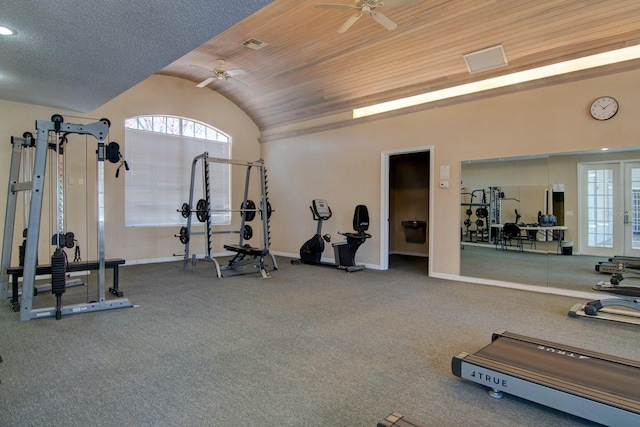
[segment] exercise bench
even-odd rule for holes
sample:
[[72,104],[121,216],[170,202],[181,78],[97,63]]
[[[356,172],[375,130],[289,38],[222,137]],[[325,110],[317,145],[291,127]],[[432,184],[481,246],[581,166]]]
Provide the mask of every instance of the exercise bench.
[[[252,256],[254,260],[257,260],[257,266],[263,278],[268,278],[270,277],[264,265],[264,257],[268,255],[272,257],[268,248],[256,248],[247,244],[243,245],[224,245],[225,249],[235,253],[235,256],[228,262],[227,266],[221,269],[228,270],[234,270],[251,262],[245,259],[246,256]],[[275,269],[277,269],[275,260],[273,260]],[[221,277],[221,274],[217,274]]]
[[[12,294],[11,305],[14,312],[20,311],[20,306],[18,298],[19,292],[18,282],[20,277],[23,277],[24,271],[24,266],[17,266],[7,268],[7,274],[12,278]],[[113,269],[113,286],[109,288],[109,292],[119,297],[123,297],[123,292],[119,290],[119,284],[118,280],[119,274],[119,266],[125,264],[125,260],[120,258],[108,259],[104,260],[105,269]],[[80,261],[66,264],[66,272],[94,271],[99,269],[99,261]],[[51,274],[51,265],[37,265],[35,275],[42,275]],[[34,287],[34,295],[37,295],[37,288]]]

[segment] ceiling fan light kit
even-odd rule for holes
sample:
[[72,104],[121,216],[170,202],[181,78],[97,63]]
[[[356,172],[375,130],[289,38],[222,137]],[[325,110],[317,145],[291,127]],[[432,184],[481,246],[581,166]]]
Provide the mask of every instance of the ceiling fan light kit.
[[318,8],[354,9],[358,11],[351,15],[337,31],[339,33],[344,33],[364,15],[369,16],[388,30],[392,30],[396,28],[397,24],[384,14],[374,9],[378,8],[398,6],[413,4],[417,3],[422,0],[355,0],[353,4],[337,3],[339,4],[329,3],[318,3],[314,6]]
[[233,76],[246,74],[246,71],[242,69],[230,69],[228,70],[224,67],[225,63],[225,59],[219,59],[218,64],[213,70],[203,67],[196,65],[192,65],[192,66],[203,69],[210,73],[212,75],[195,86],[201,88],[205,87],[214,81],[219,80],[229,82],[237,86],[243,88],[248,86],[241,81],[233,77]]

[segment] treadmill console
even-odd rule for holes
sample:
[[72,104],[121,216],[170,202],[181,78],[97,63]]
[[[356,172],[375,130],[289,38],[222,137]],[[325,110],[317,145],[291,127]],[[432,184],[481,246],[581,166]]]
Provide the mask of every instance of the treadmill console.
[[312,207],[311,207],[314,218],[325,220],[329,219],[332,215],[331,209],[330,209],[326,200],[320,199],[314,199],[312,202]]

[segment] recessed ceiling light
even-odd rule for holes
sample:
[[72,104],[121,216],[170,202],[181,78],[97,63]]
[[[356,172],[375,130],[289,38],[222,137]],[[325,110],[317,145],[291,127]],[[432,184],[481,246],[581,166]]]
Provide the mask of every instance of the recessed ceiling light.
[[4,36],[15,35],[16,33],[15,31],[7,27],[1,26],[0,27],[0,35]]

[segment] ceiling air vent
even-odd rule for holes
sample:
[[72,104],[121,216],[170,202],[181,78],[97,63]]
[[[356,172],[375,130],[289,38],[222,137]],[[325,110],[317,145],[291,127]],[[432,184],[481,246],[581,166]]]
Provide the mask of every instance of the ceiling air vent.
[[250,38],[242,43],[243,46],[250,48],[254,50],[259,50],[263,48],[269,44],[261,40],[254,38]]
[[465,61],[469,71],[471,74],[496,68],[507,65],[507,59],[502,45],[495,46],[463,55]]

